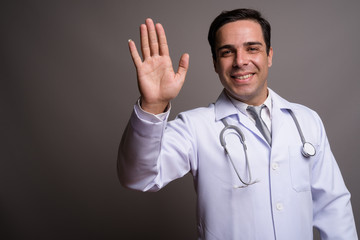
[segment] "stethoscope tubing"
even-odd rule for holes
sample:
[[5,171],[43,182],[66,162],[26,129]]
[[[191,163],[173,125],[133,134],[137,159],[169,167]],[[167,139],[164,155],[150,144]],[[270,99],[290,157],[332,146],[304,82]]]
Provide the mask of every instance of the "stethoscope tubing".
[[[220,142],[225,151],[226,155],[227,155],[236,174],[242,184],[245,184],[242,186],[238,186],[235,188],[243,188],[253,184],[257,182],[257,181],[252,182],[252,179],[247,152],[247,147],[245,141],[245,137],[243,133],[240,128],[234,125],[229,125],[225,119],[221,119],[225,127],[221,130],[220,135]],[[224,135],[226,131],[231,129],[233,130],[237,133],[244,150],[245,158],[245,163],[247,167],[248,177],[249,181],[247,182],[242,179],[234,163],[226,146],[225,136]],[[293,120],[295,124],[301,139],[301,141],[303,145],[301,151],[302,155],[307,158],[308,158],[315,155],[316,153],[315,147],[309,142],[306,142],[305,138],[299,123],[295,115],[291,109],[287,109]]]
[[303,145],[301,151],[304,157],[308,158],[315,155],[316,154],[316,150],[314,146],[309,142],[306,141],[299,123],[295,115],[291,109],[287,109],[289,113],[293,119],[298,131]]
[[[247,186],[253,184],[248,160],[247,151],[247,147],[245,143],[245,138],[240,128],[234,125],[229,125],[225,119],[221,120],[225,126],[222,130],[220,134],[220,141],[227,155],[236,174],[240,181],[240,182],[244,184],[244,186],[239,186],[239,188],[242,188]],[[241,142],[244,150],[245,158],[245,162],[247,166],[247,170],[249,178],[249,182],[245,182],[241,177],[235,166],[235,165],[226,146],[226,142],[225,139],[224,134],[228,129],[232,129],[236,131]]]

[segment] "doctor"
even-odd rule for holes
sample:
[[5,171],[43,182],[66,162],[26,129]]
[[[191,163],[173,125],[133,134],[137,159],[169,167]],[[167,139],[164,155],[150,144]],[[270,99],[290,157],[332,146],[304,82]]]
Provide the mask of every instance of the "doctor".
[[[221,13],[213,22],[210,28],[208,38],[211,48],[215,70],[224,88],[217,101],[207,107],[195,109],[179,114],[175,120],[167,122],[170,109],[170,101],[176,97],[182,87],[189,64],[189,55],[185,54],[181,57],[177,72],[173,70],[164,30],[161,24],[154,24],[150,18],[140,27],[142,60],[133,41],[129,40],[129,49],[137,71],[138,84],[141,96],[135,106],[128,125],[124,132],[119,150],[118,170],[121,183],[128,188],[144,191],[157,191],[173,180],[181,177],[190,172],[194,179],[195,188],[197,193],[198,239],[251,239],[304,240],[313,238],[313,227],[319,229],[322,239],[357,239],[357,235],[350,200],[350,196],[333,155],[322,123],[318,115],[307,107],[286,101],[268,87],[267,83],[268,71],[272,64],[273,50],[270,44],[270,25],[257,11],[249,9],[239,9]],[[315,146],[308,155],[302,153],[303,139]],[[260,106],[259,118],[249,106]]]

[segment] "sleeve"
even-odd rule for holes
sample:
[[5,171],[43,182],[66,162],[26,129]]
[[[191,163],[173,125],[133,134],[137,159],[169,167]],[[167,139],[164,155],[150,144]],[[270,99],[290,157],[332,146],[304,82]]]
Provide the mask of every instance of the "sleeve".
[[350,198],[350,193],[346,187],[337,163],[331,151],[324,127],[319,117],[318,119],[320,128],[319,133],[320,139],[320,143],[315,160],[312,167],[312,192],[314,211],[313,218],[314,226],[319,229],[322,240],[339,239],[350,240],[354,240],[358,239],[355,224]]
[[156,114],[149,113],[144,110],[141,107],[140,100],[139,98],[135,106],[134,105],[134,109],[139,117],[139,118],[143,119],[147,121],[154,122],[159,122],[164,121],[168,118],[171,108],[171,103],[169,103],[169,105],[164,113]]
[[134,109],[129,122],[124,132],[120,143],[118,157],[118,174],[121,184],[128,188],[143,191],[157,191],[173,180],[181,177],[190,171],[191,166],[190,162],[195,156],[193,149],[191,129],[181,116],[171,122],[167,122],[169,111],[164,115],[164,120],[155,115],[151,116],[143,112],[139,111],[139,107],[135,105]]

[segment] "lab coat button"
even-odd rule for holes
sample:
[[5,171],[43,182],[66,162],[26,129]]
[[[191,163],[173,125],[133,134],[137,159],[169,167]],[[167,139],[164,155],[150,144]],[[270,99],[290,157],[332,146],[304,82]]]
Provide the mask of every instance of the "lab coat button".
[[277,170],[279,167],[278,162],[277,164],[276,162],[272,164],[272,168],[273,170]]
[[283,210],[283,204],[281,203],[277,203],[276,205],[276,209],[279,211]]

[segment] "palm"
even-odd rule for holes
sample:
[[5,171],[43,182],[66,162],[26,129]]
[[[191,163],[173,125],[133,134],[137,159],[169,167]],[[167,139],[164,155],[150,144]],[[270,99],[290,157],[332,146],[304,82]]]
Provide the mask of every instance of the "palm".
[[142,96],[146,96],[150,100],[154,100],[158,98],[164,101],[168,101],[176,97],[177,94],[180,90],[182,85],[178,78],[177,80],[173,69],[172,64],[170,57],[166,56],[157,56],[150,59],[146,60],[142,63],[141,68],[138,68],[138,72],[137,72],[140,90]]
[[143,107],[148,108],[149,112],[157,113],[161,112],[171,100],[177,96],[184,82],[188,66],[188,55],[184,54],[180,59],[178,71],[175,73],[172,66],[172,62],[169,53],[164,30],[160,24],[156,24],[156,29],[151,19],[146,19],[146,25],[141,25],[141,48],[144,61],[142,61],[138,53],[134,42],[130,41],[129,44],[130,50],[137,72],[138,83],[143,103]]

